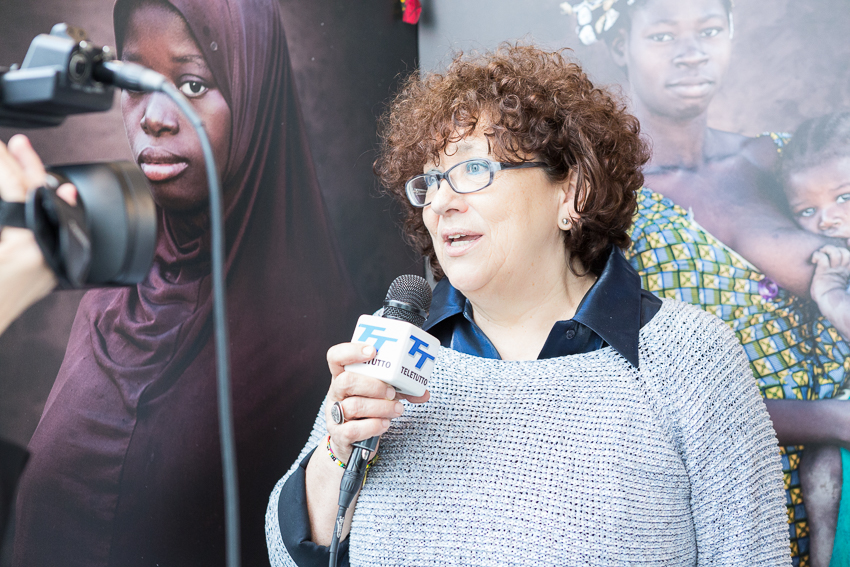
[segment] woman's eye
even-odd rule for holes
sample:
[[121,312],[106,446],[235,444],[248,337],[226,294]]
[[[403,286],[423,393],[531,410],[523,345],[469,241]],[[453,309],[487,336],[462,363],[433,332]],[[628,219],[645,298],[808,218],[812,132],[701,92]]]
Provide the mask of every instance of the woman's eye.
[[183,94],[189,98],[194,98],[199,97],[206,93],[209,89],[203,82],[198,81],[188,80],[180,84],[179,89]]
[[809,217],[813,216],[815,213],[815,209],[814,207],[810,207],[797,212],[798,216],[806,218]]
[[708,28],[701,31],[700,35],[707,38],[714,37],[718,35],[722,30],[718,27],[711,27],[713,28]]
[[661,33],[652,34],[648,36],[651,41],[658,42],[668,42],[673,40],[673,36],[671,33],[663,32]]
[[843,203],[849,201],[850,201],[850,193],[846,193],[848,194],[843,194],[839,195],[836,199],[836,203]]
[[473,161],[466,164],[465,169],[465,173],[469,175],[480,175],[485,173],[489,173],[489,169],[488,165],[484,162],[477,161]]
[[428,189],[436,188],[439,184],[439,179],[434,175],[426,175],[425,178],[425,182]]

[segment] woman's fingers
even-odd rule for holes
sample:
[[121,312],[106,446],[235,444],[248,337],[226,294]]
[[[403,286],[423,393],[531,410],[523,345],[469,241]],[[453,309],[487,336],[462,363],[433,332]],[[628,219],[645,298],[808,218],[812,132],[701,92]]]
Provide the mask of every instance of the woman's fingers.
[[391,400],[381,400],[372,398],[356,397],[350,397],[338,402],[342,408],[346,422],[353,420],[368,418],[391,419],[402,415],[405,407],[400,402]]
[[[19,134],[12,137],[9,141],[8,146],[0,143],[0,199],[12,202],[21,202],[25,200],[28,191],[44,185],[46,178],[46,172],[41,160],[27,137]],[[72,184],[66,183],[57,188],[57,194],[65,201],[74,207],[77,203],[77,190]]]
[[329,398],[335,401],[342,400],[346,398],[354,396],[390,400],[395,399],[396,392],[392,387],[377,379],[352,372],[345,371],[336,376],[333,380],[329,393]]
[[21,165],[15,157],[11,154],[6,146],[0,142],[0,199],[10,202],[23,202],[26,198],[27,188],[23,171]]
[[[393,387],[375,378],[344,370],[346,365],[368,361],[377,354],[373,346],[361,343],[344,343],[333,346],[328,350],[327,359],[332,378],[327,398],[326,421],[333,445],[339,450],[338,456],[345,459],[350,453],[352,443],[384,434],[390,425],[390,420],[403,414],[404,406],[398,399],[405,399],[414,403],[422,403],[429,399],[430,393],[417,397],[398,394]],[[337,424],[330,413],[334,403],[339,403],[345,422]]]
[[381,435],[386,432],[390,425],[390,420],[385,418],[371,418],[367,419],[356,420],[334,427],[331,433],[332,442],[334,446],[334,452],[337,456],[347,460],[351,452],[351,446],[353,443]]
[[[334,399],[342,399],[349,396],[384,397],[388,399],[404,399],[412,403],[423,403],[428,401],[431,393],[427,391],[421,396],[412,396],[398,393],[390,386],[378,380],[354,373],[345,372],[344,367],[350,364],[371,360],[377,353],[373,346],[367,344],[354,342],[335,345],[328,350],[327,357],[330,370],[335,384],[332,385],[331,393],[334,393],[334,387],[342,388],[338,392],[339,397]],[[385,390],[385,394],[378,393],[382,386]],[[370,381],[368,385],[359,379]]]
[[423,403],[427,402],[430,398],[430,391],[426,391],[422,396],[414,396],[398,393],[396,393],[396,399],[404,399],[412,403]]
[[336,377],[343,371],[345,365],[363,362],[371,359],[376,355],[376,351],[374,347],[370,345],[362,343],[343,343],[335,345],[328,350],[327,355],[327,360],[332,376]]
[[21,167],[24,181],[26,184],[26,189],[34,189],[43,185],[45,181],[46,173],[45,169],[41,160],[26,136],[18,134],[14,136],[9,140],[8,149],[10,154],[17,160]]
[[65,183],[60,186],[57,190],[57,195],[70,205],[75,206],[77,203],[77,190],[75,186],[69,183]]

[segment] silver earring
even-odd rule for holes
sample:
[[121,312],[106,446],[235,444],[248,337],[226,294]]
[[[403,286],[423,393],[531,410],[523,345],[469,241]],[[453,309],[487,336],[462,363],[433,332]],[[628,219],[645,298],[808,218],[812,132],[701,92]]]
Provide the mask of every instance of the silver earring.
[[569,224],[569,219],[567,218],[562,218],[561,220],[561,224],[565,226],[568,226]]

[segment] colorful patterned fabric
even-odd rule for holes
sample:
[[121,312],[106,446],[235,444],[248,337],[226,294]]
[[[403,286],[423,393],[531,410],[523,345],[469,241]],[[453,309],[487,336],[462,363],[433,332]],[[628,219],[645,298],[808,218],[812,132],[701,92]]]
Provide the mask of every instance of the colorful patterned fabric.
[[[812,302],[801,300],[782,289],[735,252],[716,239],[693,220],[692,215],[662,196],[646,188],[638,193],[638,207],[631,236],[634,243],[627,256],[641,276],[644,288],[663,298],[673,298],[697,305],[725,321],[734,331],[742,343],[763,396],[769,399],[815,400],[832,397],[850,370],[850,348]],[[795,566],[803,567],[808,564],[808,528],[798,473],[801,447],[783,447],[782,453],[792,554]]]

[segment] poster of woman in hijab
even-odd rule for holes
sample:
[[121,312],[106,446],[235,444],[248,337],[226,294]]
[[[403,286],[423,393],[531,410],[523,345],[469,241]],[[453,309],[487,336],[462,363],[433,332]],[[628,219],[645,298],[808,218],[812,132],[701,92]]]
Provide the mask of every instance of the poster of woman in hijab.
[[501,40],[534,41],[552,48],[570,47],[596,83],[618,87],[652,145],[654,155],[645,170],[645,188],[639,193],[630,260],[642,276],[643,286],[657,295],[695,303],[729,323],[742,343],[771,415],[783,453],[792,554],[795,565],[850,565],[850,404],[844,400],[850,361],[848,276],[850,269],[844,201],[850,201],[850,142],[845,111],[850,110],[850,78],[845,62],[850,50],[843,38],[850,23],[847,7],[828,0],[810,3],[715,0],[575,0],[567,2],[532,1],[517,11],[505,2],[450,7],[448,2],[435,2],[432,25],[420,28],[420,47],[424,68],[438,67],[451,50],[493,46]]
[[[214,349],[211,325],[210,250],[205,173],[198,139],[175,105],[164,95],[124,91],[120,103],[132,154],[149,181],[158,206],[159,235],[153,269],[146,280],[136,287],[90,291],[81,301],[62,365],[29,448],[32,455],[20,483],[14,550],[14,565],[84,564],[89,565],[214,564],[224,556],[222,523],[223,495],[216,410]],[[262,529],[261,511],[272,473],[262,461],[287,462],[294,446],[289,439],[305,405],[320,401],[325,386],[320,379],[325,337],[341,336],[352,301],[348,281],[337,256],[300,120],[277,0],[245,2],[144,1],[126,0],[114,5],[116,46],[120,57],[164,74],[190,99],[204,122],[219,166],[224,194],[227,283],[231,344],[232,386],[241,482],[241,508],[247,560]],[[277,348],[267,348],[268,337],[274,337]]]
[[[144,172],[156,201],[159,227],[153,267],[144,282],[132,287],[89,290],[78,304],[62,362],[29,445],[30,458],[19,484],[12,565],[37,566],[225,565],[224,498],[216,400],[214,336],[211,322],[210,239],[206,176],[198,138],[172,101],[161,94],[124,91],[120,97],[118,130],[105,133]],[[350,278],[319,183],[278,0],[118,0],[107,1],[94,13],[112,26],[118,57],[159,71],[185,95],[204,122],[216,158],[224,196],[227,289],[232,391],[237,453],[243,565],[267,565],[263,523],[268,496],[279,474],[297,455],[328,385],[326,348],[348,337],[357,314],[380,300]],[[375,266],[387,250],[404,248],[381,204],[370,211],[348,207],[353,223],[385,231],[366,257],[348,259],[349,265]],[[120,157],[84,149],[85,122],[98,122],[98,116],[77,119],[73,158],[82,161]],[[381,274],[368,274],[384,287],[408,265],[404,252],[383,260]],[[372,185],[351,185],[360,178],[348,175],[349,203],[366,200]],[[321,49],[323,21],[316,19],[311,58],[328,58]],[[330,95],[319,120],[336,119]],[[383,74],[382,92],[389,90],[395,71]],[[375,125],[369,125],[365,139],[371,143]],[[360,164],[370,179],[369,159]],[[354,126],[338,126],[340,136]],[[390,10],[383,17],[394,26]]]

